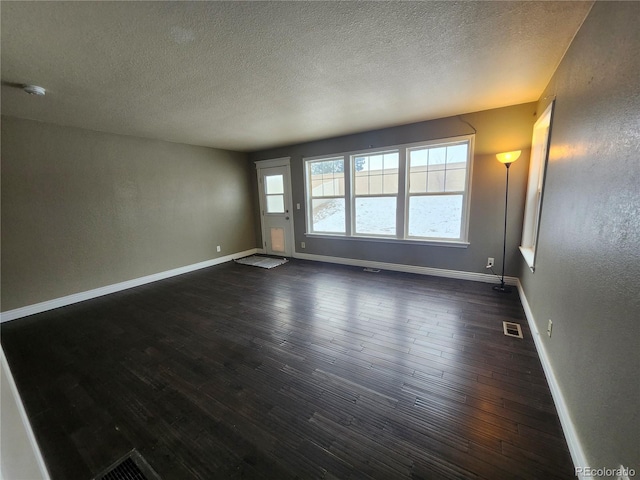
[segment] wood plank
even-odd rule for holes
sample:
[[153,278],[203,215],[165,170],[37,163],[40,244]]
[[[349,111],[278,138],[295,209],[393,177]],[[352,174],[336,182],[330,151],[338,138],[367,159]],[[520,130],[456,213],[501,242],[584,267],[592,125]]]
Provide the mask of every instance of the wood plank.
[[[492,479],[509,478],[573,478],[572,464],[544,375],[517,295],[499,295],[486,284],[393,272],[365,273],[359,268],[295,260],[270,271],[227,263],[1,325],[2,343],[53,479],[90,478],[135,446],[162,478],[320,478],[361,479],[384,478]],[[520,322],[526,337],[521,340],[503,336],[502,320]]]

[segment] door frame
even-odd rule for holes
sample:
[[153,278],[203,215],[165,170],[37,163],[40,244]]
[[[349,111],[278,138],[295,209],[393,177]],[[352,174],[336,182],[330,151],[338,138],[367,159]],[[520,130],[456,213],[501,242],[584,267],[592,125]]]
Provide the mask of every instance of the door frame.
[[259,200],[262,243],[261,247],[262,253],[266,253],[266,231],[263,212],[265,211],[262,187],[260,181],[261,179],[262,169],[277,167],[286,167],[286,173],[284,181],[286,192],[285,199],[289,207],[291,227],[285,240],[291,247],[291,256],[293,257],[296,252],[295,237],[294,211],[292,197],[291,180],[290,157],[282,157],[273,159],[259,161],[255,161],[257,180],[258,198]]

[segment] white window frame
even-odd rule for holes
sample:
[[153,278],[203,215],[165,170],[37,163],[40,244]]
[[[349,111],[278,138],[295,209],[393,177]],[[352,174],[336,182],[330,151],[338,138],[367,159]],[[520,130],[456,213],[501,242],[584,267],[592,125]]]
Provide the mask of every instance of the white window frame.
[[555,101],[553,100],[534,124],[528,180],[521,245],[519,248],[530,270],[535,272],[535,262],[537,251],[539,232],[539,227],[541,218],[544,188],[551,136],[551,131]]
[[[451,138],[444,140],[440,140],[429,142],[425,142],[405,148],[405,168],[406,174],[405,186],[406,190],[405,197],[405,207],[404,238],[410,240],[424,240],[425,237],[409,236],[409,201],[411,196],[441,196],[462,194],[461,230],[459,239],[451,239],[434,237],[430,237],[431,241],[448,242],[446,241],[468,243],[468,234],[471,186],[472,167],[473,161],[473,147],[474,135],[460,137],[456,137],[458,140]],[[416,150],[422,147],[434,148],[458,145],[456,144],[468,143],[467,156],[467,163],[465,183],[465,189],[461,192],[447,192],[411,194],[409,187],[409,156],[407,153],[411,150]]]
[[[303,158],[305,181],[305,196],[306,236],[351,240],[366,240],[376,242],[387,242],[446,246],[466,248],[469,244],[468,240],[470,203],[474,154],[475,134],[413,143],[366,149],[336,154]],[[463,193],[460,237],[454,239],[434,237],[408,237],[408,209],[409,201],[408,186],[409,182],[408,161],[408,150],[424,147],[432,148],[440,146],[448,146],[467,142],[467,163],[465,183],[465,188]],[[358,156],[365,156],[374,153],[385,153],[398,150],[399,156],[398,187],[398,195],[382,194],[374,196],[397,196],[396,229],[396,235],[386,236],[381,235],[355,234],[355,194],[354,158]],[[342,159],[344,163],[345,195],[334,197],[345,199],[345,233],[325,232],[313,231],[312,205],[310,168],[313,162]],[[438,195],[449,195],[453,193],[443,192]]]
[[[351,194],[350,199],[351,209],[350,211],[352,236],[356,238],[385,238],[396,239],[399,237],[398,220],[398,204],[400,203],[399,188],[397,193],[393,194],[360,194],[356,194],[355,181],[356,183],[355,162],[355,158],[361,156],[369,156],[372,154],[378,154],[382,155],[392,153],[398,153],[399,161],[398,183],[400,184],[400,153],[401,149],[393,148],[375,149],[369,151],[353,153],[349,155],[349,166],[351,178]],[[396,198],[396,233],[387,235],[379,234],[358,233],[356,230],[356,204],[357,198]]]
[[[305,191],[305,196],[306,214],[307,220],[306,225],[308,234],[339,236],[345,236],[349,231],[348,227],[349,223],[348,210],[349,212],[348,199],[349,190],[348,185],[348,175],[346,171],[348,166],[344,155],[333,155],[331,156],[325,156],[321,157],[304,159]],[[340,195],[313,197],[313,191],[311,183],[310,185],[311,177],[310,172],[313,164],[318,163],[337,160],[343,160],[343,170],[345,195]],[[343,199],[345,203],[345,228],[343,232],[314,231],[311,212],[313,212],[313,200],[318,198],[329,199]]]

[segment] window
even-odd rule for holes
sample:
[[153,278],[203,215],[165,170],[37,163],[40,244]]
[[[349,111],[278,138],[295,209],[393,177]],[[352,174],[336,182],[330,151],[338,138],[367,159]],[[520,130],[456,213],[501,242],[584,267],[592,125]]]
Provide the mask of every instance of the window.
[[407,237],[458,239],[462,236],[463,219],[463,207],[467,182],[468,142],[445,146],[423,147],[409,149],[409,167],[408,222]]
[[345,191],[344,158],[333,158],[306,162],[307,178],[307,210],[309,221],[309,231],[317,233],[346,233],[346,225],[345,214],[346,210]]
[[282,173],[275,175],[265,175],[264,179],[265,183],[266,213],[284,213],[285,209],[284,194],[284,182]]
[[550,142],[550,133],[555,99],[535,123],[533,131],[532,146],[524,217],[523,226],[522,242],[520,249],[530,269],[534,272],[539,226],[541,215],[545,174],[548,157],[548,149]]
[[399,155],[396,151],[352,156],[354,187],[354,199],[355,235],[396,236],[396,218],[397,204]]
[[387,149],[353,152],[330,157],[305,159],[307,207],[307,234],[329,234],[344,237],[373,238],[393,240],[426,241],[463,244],[467,243],[469,197],[473,135],[453,139],[392,147]]

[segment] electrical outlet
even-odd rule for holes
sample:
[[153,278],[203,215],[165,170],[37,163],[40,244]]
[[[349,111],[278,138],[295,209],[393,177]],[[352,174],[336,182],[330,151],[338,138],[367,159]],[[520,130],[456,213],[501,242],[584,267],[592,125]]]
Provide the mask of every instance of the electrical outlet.
[[216,248],[217,252],[221,252],[221,246],[218,245]]
[[301,242],[301,248],[304,249],[306,248],[306,246],[305,242]]
[[551,319],[549,319],[548,324],[547,330],[547,334],[550,338],[552,334],[552,327],[553,323]]
[[487,266],[487,268],[493,267],[495,263],[495,259],[492,257],[488,257]]

